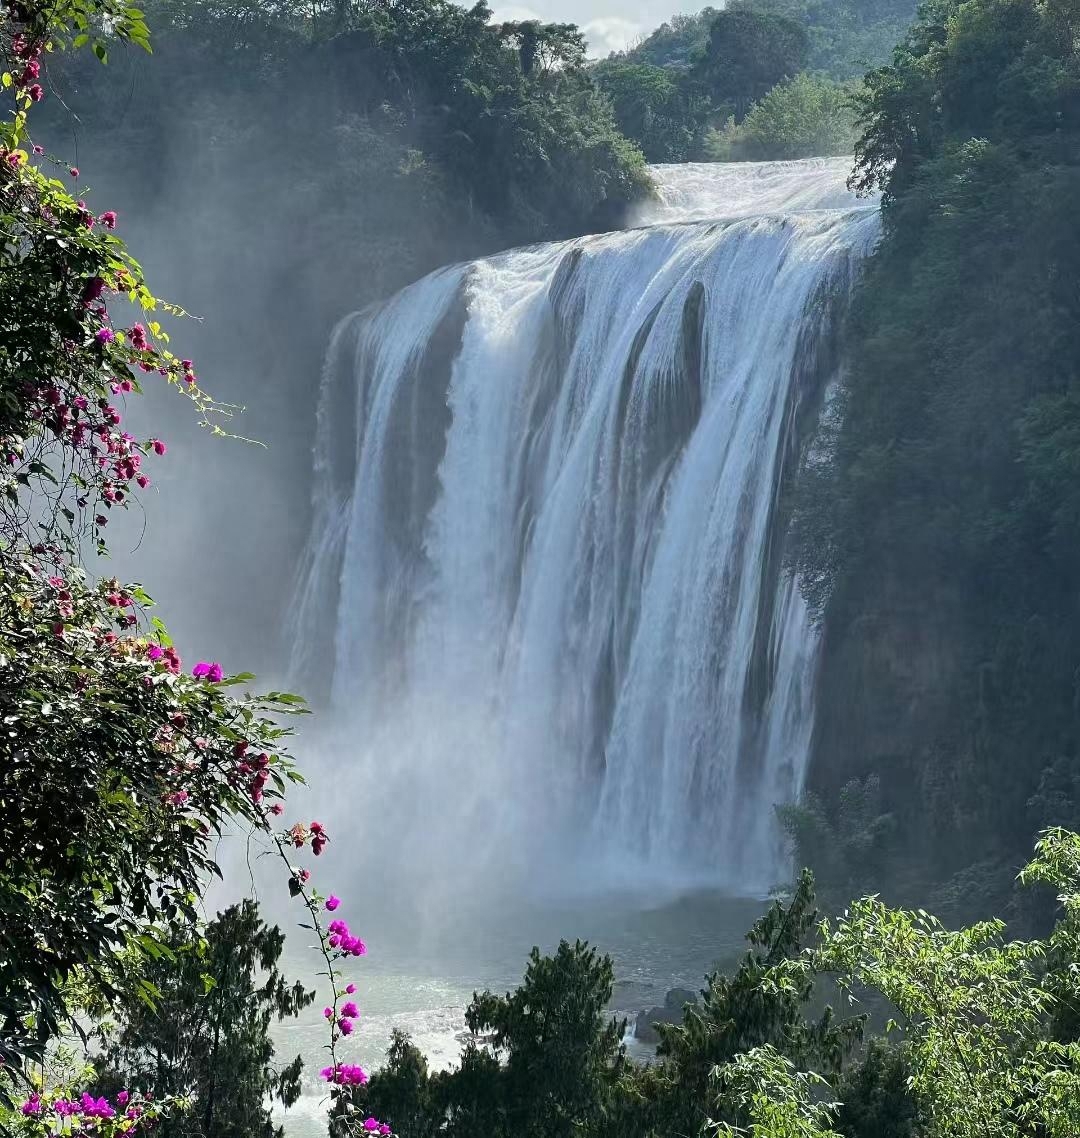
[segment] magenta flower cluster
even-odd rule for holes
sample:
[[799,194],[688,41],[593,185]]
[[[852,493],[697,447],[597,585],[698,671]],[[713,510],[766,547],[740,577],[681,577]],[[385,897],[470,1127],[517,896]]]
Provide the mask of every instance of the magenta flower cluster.
[[346,922],[339,919],[330,922],[328,929],[329,935],[327,941],[329,948],[338,952],[343,956],[359,957],[365,955],[367,950],[363,940],[352,935]]
[[150,642],[146,649],[147,656],[151,662],[161,664],[171,674],[178,675],[182,669],[182,660],[172,646],[164,647],[156,643]]
[[338,1085],[365,1085],[369,1079],[367,1072],[360,1066],[347,1064],[338,1064],[334,1067],[327,1067],[321,1070],[320,1074],[323,1079]]
[[[23,391],[30,420],[42,424],[56,439],[83,459],[90,470],[96,472],[94,484],[108,507],[125,503],[133,483],[141,489],[147,489],[152,483],[142,469],[143,457],[152,450],[156,455],[165,455],[167,448],[161,440],[153,439],[143,444],[128,432],[120,430],[122,415],[104,396],[93,402],[84,394],[66,391],[54,381],[39,384],[27,383]],[[16,467],[24,458],[23,441],[8,437],[0,441],[5,462],[10,467]],[[104,287],[104,281],[97,276],[88,282],[83,292],[84,304],[91,305]],[[115,338],[111,329],[102,327],[94,335],[94,342],[104,347]],[[135,390],[130,378],[111,382],[110,389],[115,394]],[[103,528],[109,519],[100,513],[94,519],[98,527]],[[85,494],[77,501],[81,509],[89,506],[89,499]]]
[[[349,1001],[342,1007],[340,1015],[337,1019],[336,1026],[341,1035],[346,1036],[351,1034],[354,1028],[353,1021],[359,1017],[359,1010],[354,1002]],[[326,1009],[330,1014],[329,1018],[333,1018],[333,1013],[332,1009]]]
[[[54,1113],[62,1119],[70,1120],[68,1125],[74,1128],[71,1133],[89,1132],[96,1127],[97,1120],[110,1120],[116,1118],[119,1111],[127,1120],[136,1120],[143,1116],[143,1109],[136,1105],[128,1106],[130,1095],[128,1091],[124,1090],[117,1094],[115,1107],[104,1097],[96,1098],[85,1091],[79,1099],[59,1099],[48,1105],[42,1098],[39,1092],[35,1092],[21,1107],[21,1113],[27,1117],[39,1117],[44,1114]],[[70,1132],[65,1128],[64,1133]]]
[[[338,1011],[337,996],[354,996],[357,987],[351,981],[340,992],[335,984],[335,1003],[322,1011],[331,1029],[330,1050],[334,1062],[320,1071],[322,1078],[338,1087],[359,1086],[368,1083],[368,1073],[361,1066],[337,1062],[335,1047],[341,1037],[350,1035],[360,1014],[357,1004],[351,999],[344,1001]],[[310,895],[302,891],[310,875],[306,871],[290,866],[292,879],[296,883],[318,931],[328,963],[336,956],[358,956],[366,954],[366,946],[361,939],[352,935],[345,921],[337,918],[329,922],[324,931],[319,919],[318,894]],[[286,845],[302,848],[310,838],[314,852],[318,854],[328,840],[325,828],[315,820],[308,826],[298,822],[277,838],[279,851],[287,862]],[[361,1125],[363,1134],[377,1134],[382,1138],[392,1135],[392,1127],[370,1116]],[[321,904],[330,913],[336,912],[343,902],[332,892]],[[330,963],[330,976],[333,981],[337,974]]]
[[[264,796],[264,791],[269,778],[270,756],[266,753],[261,753],[253,758],[246,757],[250,746],[246,741],[240,741],[234,745],[234,756],[239,760],[235,773],[231,777],[232,781],[246,780],[246,788],[249,796],[254,804],[260,804]],[[270,813],[277,815],[284,811],[280,803],[270,806]]]

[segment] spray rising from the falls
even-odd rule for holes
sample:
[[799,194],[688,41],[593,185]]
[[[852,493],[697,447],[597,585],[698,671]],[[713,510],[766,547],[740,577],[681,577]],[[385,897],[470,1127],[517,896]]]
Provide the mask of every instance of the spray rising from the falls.
[[800,794],[810,744],[817,642],[796,582],[784,568],[785,500],[807,430],[836,366],[835,331],[855,268],[878,234],[877,211],[846,194],[844,161],[657,167],[658,196],[633,230],[520,250],[435,274],[338,327],[328,357],[320,401],[311,538],[293,613],[294,667],[301,687],[324,680],[349,741],[338,763],[362,776],[367,821],[427,878],[488,873],[510,880],[711,883],[740,892],[767,890],[786,874],[774,807]]

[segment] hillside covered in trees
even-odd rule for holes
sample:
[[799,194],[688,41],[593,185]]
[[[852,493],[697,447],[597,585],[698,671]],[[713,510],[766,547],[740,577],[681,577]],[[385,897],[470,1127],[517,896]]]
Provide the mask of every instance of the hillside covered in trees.
[[1048,825],[1076,825],[1080,800],[1076,580],[1080,527],[1076,498],[1076,404],[1080,372],[1080,230],[1073,204],[1080,182],[1080,11],[1077,6],[991,0],[975,5],[926,5],[887,67],[869,75],[863,111],[868,127],[858,149],[859,179],[883,187],[885,236],[860,288],[850,340],[850,371],[840,425],[826,443],[831,458],[804,481],[799,561],[824,619],[826,646],[813,784],[828,806],[810,806],[797,821],[801,853],[835,866],[842,894],[890,881],[907,896],[926,897],[927,882],[942,882],[936,902],[959,915],[1009,911],[1011,883],[1033,832]]
[[915,13],[910,0],[889,0],[885,3],[789,3],[785,0],[739,0],[720,9],[708,7],[696,14],[675,16],[637,45],[595,65],[593,75],[614,104],[618,126],[641,146],[650,161],[781,159],[850,153],[856,137],[853,92],[868,69],[883,64]]

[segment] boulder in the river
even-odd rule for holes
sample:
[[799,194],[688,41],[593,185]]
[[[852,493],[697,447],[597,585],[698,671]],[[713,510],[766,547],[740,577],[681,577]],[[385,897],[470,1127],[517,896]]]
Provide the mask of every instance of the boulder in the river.
[[658,1023],[678,1024],[682,1022],[685,1005],[696,1002],[697,994],[687,989],[675,988],[666,993],[664,1005],[641,1011],[637,1017],[635,1023],[635,1037],[640,1043],[655,1044],[659,1042],[659,1035],[655,1026]]

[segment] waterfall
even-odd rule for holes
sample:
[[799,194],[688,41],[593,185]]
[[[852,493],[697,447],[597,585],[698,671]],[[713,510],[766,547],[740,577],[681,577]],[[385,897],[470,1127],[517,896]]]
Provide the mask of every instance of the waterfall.
[[319,403],[311,535],[292,612],[294,682],[303,689],[323,682],[348,741],[336,762],[378,775],[365,783],[370,825],[417,857],[420,874],[493,872],[612,883],[706,883],[742,893],[766,891],[787,873],[774,807],[800,795],[810,745],[818,640],[796,582],[784,567],[785,501],[807,431],[838,368],[834,334],[855,270],[879,233],[876,204],[856,200],[844,187],[849,162],[827,161],[655,167],[657,194],[629,230],[513,251],[436,273],[339,325],[330,346]]

